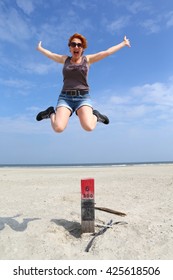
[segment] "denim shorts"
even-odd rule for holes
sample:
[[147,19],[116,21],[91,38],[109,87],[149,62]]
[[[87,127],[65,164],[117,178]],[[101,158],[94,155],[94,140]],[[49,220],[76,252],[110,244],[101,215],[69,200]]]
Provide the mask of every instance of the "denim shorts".
[[59,96],[56,107],[56,110],[59,107],[64,107],[68,108],[71,112],[71,116],[72,115],[74,111],[75,113],[80,107],[84,106],[88,106],[92,108],[93,108],[90,96],[90,94],[88,93],[84,95],[72,96],[66,94],[62,94],[62,92]]

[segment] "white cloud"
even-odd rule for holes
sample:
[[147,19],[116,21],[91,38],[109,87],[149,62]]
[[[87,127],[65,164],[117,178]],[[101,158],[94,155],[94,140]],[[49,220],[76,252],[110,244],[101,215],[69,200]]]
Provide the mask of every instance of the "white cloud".
[[38,125],[38,124],[35,119],[35,115],[32,119],[27,116],[23,115],[23,116],[4,117],[0,117],[0,129],[1,133],[10,134],[22,134],[26,135],[26,134],[30,135],[35,134],[47,134],[51,133],[50,127],[50,122],[43,122],[42,125]]
[[149,11],[151,9],[150,4],[149,4],[144,1],[137,1],[131,0],[133,1],[127,0],[109,0],[112,4],[118,7],[123,7],[123,9],[127,9],[129,11],[133,14],[136,14],[143,11]]
[[73,0],[72,2],[72,6],[73,4],[76,8],[76,5],[79,9],[80,8],[84,10],[87,9],[88,5],[88,0],[87,2],[84,0],[85,1],[79,0],[81,1]]
[[163,13],[157,14],[153,12],[152,18],[150,18],[146,19],[141,22],[141,26],[145,28],[147,30],[148,34],[152,34],[157,33],[173,26],[173,11],[168,12],[170,13]]
[[147,30],[148,34],[157,33],[161,30],[160,23],[159,24],[158,20],[152,19],[146,19],[148,20],[144,20],[141,24],[141,26],[142,26]]
[[167,27],[172,27],[173,25],[173,11],[170,11],[166,17],[167,21],[167,24],[166,22]]
[[143,123],[151,125],[153,124],[162,125],[162,121],[168,123],[173,122],[173,94],[172,96],[173,88],[173,84],[170,78],[169,81],[164,83],[157,82],[152,84],[146,84],[139,86],[135,86],[128,90],[126,90],[127,94],[126,95],[122,94],[116,92],[114,95],[110,96],[109,100],[102,100],[100,105],[97,102],[96,106],[102,111],[110,117],[113,122],[119,122],[124,123],[131,122],[135,122]]
[[28,24],[19,14],[14,8],[9,8],[11,9],[5,10],[5,9],[0,11],[1,12],[0,23],[0,40],[5,41],[16,44],[17,45],[21,45],[24,43],[23,40],[27,40],[31,38],[32,36],[32,32],[33,30]]
[[113,33],[121,31],[124,27],[128,26],[130,18],[129,16],[123,16],[121,17],[117,18],[119,19],[114,20],[111,22],[107,23],[107,29],[110,33],[114,34]]
[[143,1],[142,2],[140,1],[136,1],[132,3],[126,5],[127,9],[134,14],[136,14],[142,11],[142,12],[147,11],[151,8]]
[[134,93],[137,98],[137,96],[140,97],[141,101],[150,104],[154,104],[169,107],[173,108],[173,94],[172,96],[173,88],[173,84],[166,84],[157,82],[157,83],[150,84],[146,84],[140,87],[136,87],[132,88],[133,95]]
[[129,96],[121,97],[123,96],[113,96],[110,98],[110,102],[113,104],[118,105],[125,104],[129,104],[131,99],[131,97]]
[[16,2],[19,8],[21,8],[25,14],[30,15],[34,10],[34,2],[31,0],[16,0]]
[[3,86],[15,88],[22,89],[28,90],[27,89],[31,88],[31,83],[26,80],[18,79],[14,79],[8,78],[10,79],[0,79],[0,84]]
[[26,61],[26,64],[24,66],[26,72],[34,74],[33,73],[39,74],[41,75],[50,73],[50,71],[60,69],[61,67],[61,65],[54,63],[56,62],[49,63],[45,64],[47,63],[39,63],[31,62],[27,63]]

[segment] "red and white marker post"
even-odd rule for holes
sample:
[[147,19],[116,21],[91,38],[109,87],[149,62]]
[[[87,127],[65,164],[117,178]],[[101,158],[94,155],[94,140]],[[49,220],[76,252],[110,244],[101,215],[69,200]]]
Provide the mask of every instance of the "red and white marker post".
[[88,178],[90,179],[82,179],[81,182],[81,233],[94,233],[95,231],[95,218],[94,199],[94,179],[92,178]]

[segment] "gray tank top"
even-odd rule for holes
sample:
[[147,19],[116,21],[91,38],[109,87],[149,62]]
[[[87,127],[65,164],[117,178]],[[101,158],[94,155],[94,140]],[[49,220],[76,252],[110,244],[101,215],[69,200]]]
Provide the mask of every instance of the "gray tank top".
[[81,90],[89,90],[89,86],[87,82],[89,67],[88,63],[87,62],[86,56],[83,56],[80,64],[75,64],[70,62],[71,58],[72,57],[68,57],[65,62],[64,64],[63,71],[63,82],[64,82],[63,86],[62,91],[69,90],[74,90],[72,89]]

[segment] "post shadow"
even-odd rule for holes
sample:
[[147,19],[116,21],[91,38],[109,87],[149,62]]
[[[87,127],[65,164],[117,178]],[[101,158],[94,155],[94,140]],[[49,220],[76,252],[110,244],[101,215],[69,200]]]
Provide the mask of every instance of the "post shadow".
[[64,229],[68,231],[70,234],[76,238],[80,238],[81,236],[81,224],[77,222],[69,221],[65,219],[52,219],[51,222],[54,222],[56,225],[64,227]]
[[41,218],[25,218],[24,217],[23,222],[18,222],[15,218],[19,217],[20,216],[22,215],[15,215],[17,216],[9,217],[0,217],[0,230],[3,230],[7,224],[12,230],[16,231],[21,232],[26,230],[29,222],[36,220],[38,220]]

